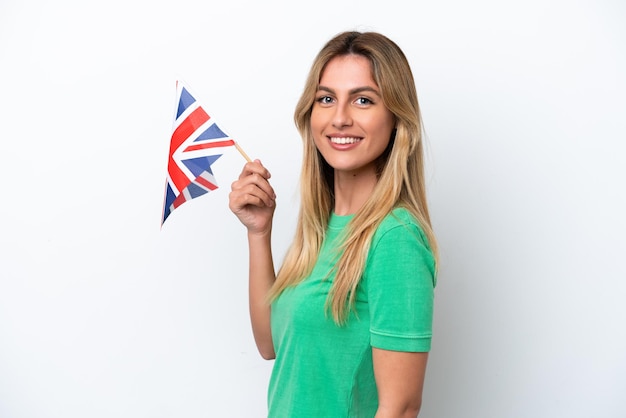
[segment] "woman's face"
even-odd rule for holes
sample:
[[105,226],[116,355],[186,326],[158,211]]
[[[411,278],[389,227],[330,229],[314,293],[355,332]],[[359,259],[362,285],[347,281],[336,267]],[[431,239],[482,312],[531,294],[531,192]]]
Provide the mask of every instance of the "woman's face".
[[368,59],[360,55],[337,56],[328,62],[322,74],[311,113],[311,129],[316,146],[328,164],[337,172],[346,172],[353,175],[369,171],[376,172],[375,161],[384,151],[388,145],[395,122],[394,116],[384,105],[378,87],[372,77],[371,65]]

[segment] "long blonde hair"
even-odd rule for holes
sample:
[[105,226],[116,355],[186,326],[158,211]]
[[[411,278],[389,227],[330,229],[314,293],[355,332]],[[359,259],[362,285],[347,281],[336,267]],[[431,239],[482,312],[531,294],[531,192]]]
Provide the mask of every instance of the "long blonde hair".
[[373,235],[382,220],[396,207],[406,208],[416,219],[426,235],[430,247],[437,260],[437,244],[430,222],[425,189],[421,118],[414,80],[409,64],[403,52],[393,41],[379,33],[350,31],[338,34],[321,49],[314,61],[294,113],[294,121],[303,141],[303,162],[300,180],[301,205],[294,239],[285,257],[269,296],[272,301],[287,287],[297,284],[311,272],[317,259],[334,205],[334,185],[333,170],[325,161],[315,146],[310,125],[311,113],[320,78],[325,66],[332,58],[350,54],[362,55],[371,62],[373,77],[381,92],[385,106],[396,116],[396,126],[395,133],[386,152],[381,157],[379,168],[379,179],[370,197],[354,216],[349,224],[340,248],[335,270],[336,275],[327,300],[327,306],[337,324],[344,324],[354,304],[356,289],[362,275]]

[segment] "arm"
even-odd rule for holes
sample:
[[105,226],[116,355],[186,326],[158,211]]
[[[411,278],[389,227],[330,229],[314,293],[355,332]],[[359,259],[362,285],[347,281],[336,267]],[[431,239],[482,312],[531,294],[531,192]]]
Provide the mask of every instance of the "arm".
[[246,164],[237,181],[233,182],[229,199],[229,207],[247,229],[248,233],[249,257],[249,306],[252,329],[257,347],[262,357],[266,359],[271,359],[275,357],[270,325],[270,308],[266,299],[268,292],[275,280],[275,274],[271,249],[271,238],[272,222],[275,206],[275,195],[273,189],[268,181],[270,174],[260,161],[256,160]]
[[379,406],[375,418],[413,418],[417,417],[421,406],[428,352],[406,352],[392,351],[373,348],[372,351],[375,376],[379,400]]
[[271,332],[270,321],[270,306],[267,301],[267,296],[269,291],[275,280],[275,273],[274,269],[270,243],[271,239],[271,234],[261,235],[248,234],[250,260],[249,267],[249,308],[253,333],[258,350],[262,357],[267,360],[274,359],[275,355]]
[[[376,418],[417,418],[421,405],[428,353],[431,347],[435,276],[434,257],[424,242],[417,226],[400,219],[396,222],[392,218],[383,224],[375,241],[370,256],[366,282],[371,313],[370,334],[374,372],[379,400],[379,407]],[[402,212],[397,212],[399,217],[403,216]]]

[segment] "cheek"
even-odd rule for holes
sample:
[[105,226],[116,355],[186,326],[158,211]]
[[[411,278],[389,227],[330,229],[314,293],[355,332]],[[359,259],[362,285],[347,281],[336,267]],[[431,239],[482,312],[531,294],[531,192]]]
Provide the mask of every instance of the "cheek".
[[324,125],[320,119],[318,114],[317,118],[314,111],[311,116],[310,124],[312,136],[316,146],[319,148],[323,141],[323,135]]
[[319,112],[313,110],[311,114],[311,116],[310,123],[312,132],[315,134],[321,130],[322,124],[322,123]]
[[380,133],[386,143],[389,142],[390,139],[393,133],[393,131],[395,127],[395,122],[393,118],[394,117],[389,116],[385,118],[385,122],[381,124],[380,129]]

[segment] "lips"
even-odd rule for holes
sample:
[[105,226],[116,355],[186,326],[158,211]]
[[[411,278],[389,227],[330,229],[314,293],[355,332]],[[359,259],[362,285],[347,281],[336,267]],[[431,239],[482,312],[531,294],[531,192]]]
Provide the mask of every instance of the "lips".
[[354,144],[361,141],[362,139],[363,138],[353,137],[329,137],[330,141],[335,144],[343,145],[348,144]]

